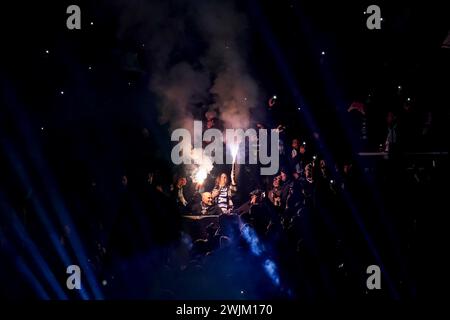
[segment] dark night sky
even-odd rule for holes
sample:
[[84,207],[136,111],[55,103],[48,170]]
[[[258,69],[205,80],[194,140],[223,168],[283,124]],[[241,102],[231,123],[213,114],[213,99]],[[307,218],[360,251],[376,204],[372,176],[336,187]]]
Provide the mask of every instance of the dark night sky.
[[[92,166],[91,171],[105,161],[115,167],[129,167],[142,159],[139,136],[143,127],[149,128],[152,138],[151,146],[157,146],[156,157],[162,159],[167,158],[169,145],[167,131],[159,125],[155,97],[148,85],[153,70],[152,62],[145,58],[147,49],[141,46],[146,40],[138,25],[123,37],[117,37],[120,27],[119,6],[110,1],[77,1],[82,10],[82,29],[69,31],[65,26],[68,1],[40,1],[36,2],[8,4],[2,7],[2,47],[1,80],[7,108],[1,119],[5,135],[21,148],[25,148],[24,139],[33,144],[41,144],[48,151],[49,161],[65,172],[74,166]],[[328,3],[292,1],[261,2],[248,0],[238,2],[237,10],[245,15],[248,23],[246,28],[248,52],[245,59],[251,74],[262,90],[262,102],[258,114],[268,113],[266,100],[275,93],[279,98],[276,114],[289,126],[291,135],[310,135],[302,113],[297,110],[299,106],[293,95],[293,86],[300,93],[317,123],[322,137],[329,140],[329,146],[345,139],[342,133],[346,124],[336,121],[337,117],[354,99],[365,100],[372,94],[371,110],[376,127],[373,131],[376,142],[384,135],[383,122],[386,111],[398,108],[405,98],[411,96],[419,110],[434,110],[438,115],[448,116],[447,80],[444,75],[448,69],[448,52],[440,48],[449,28],[443,8],[403,2],[379,2],[383,18],[382,30],[372,31],[366,28],[364,11],[369,2],[350,4],[338,1]],[[182,57],[195,56],[205,45],[189,32],[178,54]],[[138,53],[139,73],[124,70],[125,55],[131,52]],[[285,66],[293,82],[289,86],[280,64]],[[19,131],[28,131],[34,142],[20,135]],[[402,94],[398,94],[397,85],[402,85]],[[67,158],[67,162],[60,162],[61,157]],[[177,1],[171,6],[176,11]]]

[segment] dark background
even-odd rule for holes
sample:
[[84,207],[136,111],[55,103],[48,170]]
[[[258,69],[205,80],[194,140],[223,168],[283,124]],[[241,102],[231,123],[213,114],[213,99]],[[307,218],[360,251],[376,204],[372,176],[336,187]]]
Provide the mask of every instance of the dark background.
[[[3,192],[16,208],[31,191],[38,192],[50,184],[58,187],[72,205],[76,207],[77,190],[96,180],[102,187],[106,199],[114,194],[115,183],[123,173],[137,176],[155,165],[169,173],[170,144],[167,126],[159,125],[155,98],[147,86],[153,67],[147,64],[140,39],[134,37],[118,40],[117,12],[105,1],[36,1],[30,2],[8,1],[1,4],[0,31],[1,38],[0,83],[0,134],[2,145],[0,164],[0,176]],[[267,101],[274,93],[279,97],[276,108],[271,111],[265,102],[259,107],[267,122],[281,122],[287,125],[289,135],[309,138],[312,133],[302,111],[298,111],[299,102],[311,112],[321,137],[332,152],[339,153],[348,143],[345,133],[348,124],[342,120],[350,103],[356,100],[366,102],[370,95],[369,111],[371,116],[370,141],[373,150],[385,137],[384,119],[387,111],[399,109],[407,97],[411,97],[418,112],[433,111],[438,128],[433,146],[425,146],[434,151],[446,150],[448,133],[449,51],[440,47],[449,29],[448,13],[441,2],[437,4],[400,1],[378,1],[384,21],[381,30],[367,30],[363,12],[372,2],[351,3],[340,1],[325,3],[317,1],[272,1],[262,2],[246,0],[238,2],[238,8],[244,12],[249,22],[250,36],[248,63],[252,74],[264,91]],[[69,31],[66,27],[66,7],[77,3],[82,9],[82,29]],[[136,52],[139,58],[141,72],[132,72],[123,67],[126,52]],[[29,189],[20,183],[15,172],[19,172],[25,167],[35,187]],[[22,167],[11,171],[11,154]],[[149,129],[150,138],[143,137],[142,128]],[[46,181],[50,173],[55,180]],[[397,85],[403,88],[399,94]]]

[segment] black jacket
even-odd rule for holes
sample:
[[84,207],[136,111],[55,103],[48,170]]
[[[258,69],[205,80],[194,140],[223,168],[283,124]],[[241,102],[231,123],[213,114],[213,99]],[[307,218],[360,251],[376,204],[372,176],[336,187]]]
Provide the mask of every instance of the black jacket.
[[208,207],[203,207],[201,202],[199,202],[194,204],[193,203],[191,211],[192,215],[218,215],[222,214],[222,210],[215,204],[212,205]]

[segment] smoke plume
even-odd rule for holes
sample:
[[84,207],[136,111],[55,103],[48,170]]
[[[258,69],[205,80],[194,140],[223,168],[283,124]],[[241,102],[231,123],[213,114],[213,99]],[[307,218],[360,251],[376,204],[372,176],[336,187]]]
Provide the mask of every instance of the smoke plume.
[[182,0],[173,2],[164,1],[128,0],[118,0],[116,4],[121,13],[119,24],[119,38],[127,39],[132,38],[145,44],[145,59],[151,75],[149,89],[158,96],[159,119],[161,124],[170,124],[171,129],[182,128],[191,129],[193,119],[203,120],[205,111],[217,111],[226,128],[245,128],[249,126],[251,110],[258,105],[259,88],[246,67],[248,37],[246,16],[238,10],[236,1],[197,0],[193,1]]

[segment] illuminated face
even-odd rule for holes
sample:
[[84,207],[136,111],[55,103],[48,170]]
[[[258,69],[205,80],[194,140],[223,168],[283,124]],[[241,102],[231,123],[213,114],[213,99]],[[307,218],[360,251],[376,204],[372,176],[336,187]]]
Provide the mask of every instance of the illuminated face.
[[287,176],[285,172],[281,172],[280,177],[281,175],[281,179],[284,183],[287,179]]
[[299,140],[297,139],[293,139],[292,144],[292,148],[294,149],[298,149],[300,144],[299,145]]
[[273,181],[273,187],[278,188],[280,185],[280,176],[278,176],[274,178]]
[[187,184],[187,179],[184,177],[182,177],[178,179],[178,185],[179,187],[184,186]]
[[227,183],[227,179],[228,179],[226,174],[224,173],[223,172],[220,176],[219,183],[220,186],[225,186]]
[[210,192],[204,192],[202,195],[202,201],[204,205],[211,206],[213,202],[212,196]]
[[213,119],[208,119],[206,125],[207,129],[213,128],[215,124],[215,120]]
[[306,151],[305,147],[306,146],[302,145],[301,144],[299,152],[302,154],[304,154]]

